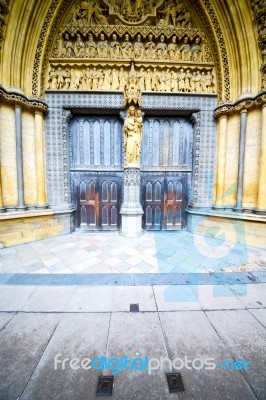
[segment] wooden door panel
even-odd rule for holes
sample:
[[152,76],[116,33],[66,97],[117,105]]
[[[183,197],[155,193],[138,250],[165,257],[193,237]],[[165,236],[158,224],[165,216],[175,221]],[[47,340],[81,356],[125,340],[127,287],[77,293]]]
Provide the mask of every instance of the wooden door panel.
[[104,176],[104,174],[98,175],[98,173],[91,175],[87,173],[76,173],[73,174],[74,190],[73,201],[76,205],[75,222],[76,227],[82,230],[118,230],[120,222],[119,213],[121,205],[121,178],[116,176]]

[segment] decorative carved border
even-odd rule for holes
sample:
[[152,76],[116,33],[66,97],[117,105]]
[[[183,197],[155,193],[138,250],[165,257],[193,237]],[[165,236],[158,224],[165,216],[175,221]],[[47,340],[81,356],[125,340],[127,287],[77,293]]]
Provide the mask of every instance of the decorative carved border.
[[48,108],[46,103],[40,100],[33,99],[29,99],[25,96],[22,95],[15,92],[8,92],[2,87],[0,87],[0,103],[10,104],[12,105],[19,106],[24,109],[26,109],[32,111],[39,111],[43,113],[45,116],[48,112]]
[[0,2],[0,61],[1,63],[1,58],[2,42],[4,39],[4,33],[6,22],[9,12],[10,12],[9,7],[10,0],[4,0]]
[[[218,101],[230,100],[230,82],[229,69],[226,49],[222,32],[217,18],[211,5],[209,0],[193,0],[192,3],[201,19],[210,39],[212,45],[211,47],[215,57],[218,91]],[[71,3],[71,0],[63,0],[62,4],[56,16],[51,29],[47,43],[44,50],[45,40],[52,19],[60,0],[53,0],[45,19],[41,32],[35,56],[32,83],[32,93],[34,97],[43,97],[45,88],[45,74],[48,67],[49,56],[51,51],[55,35],[59,27],[62,16]],[[212,28],[209,23],[206,13],[202,6],[201,1],[202,1],[207,11],[217,34],[217,38],[222,56],[222,60],[220,60],[220,56],[214,34]],[[224,80],[224,99],[221,98],[223,92],[222,83]],[[44,53],[43,63],[40,66],[41,55]],[[222,62],[223,68],[223,75],[221,71],[220,62]],[[40,90],[38,83],[40,78]]]
[[[39,92],[39,74],[41,69],[41,75],[40,88],[44,87],[45,73],[46,67],[47,69],[49,52],[51,48],[57,28],[60,22],[62,15],[66,11],[67,7],[71,4],[72,0],[64,0],[61,6],[59,11],[56,15],[51,31],[48,38],[45,50],[44,49],[45,42],[47,35],[48,30],[52,19],[55,14],[57,7],[61,0],[53,0],[44,21],[39,38],[37,47],[35,55],[33,71],[32,84],[32,95],[35,97],[43,97],[42,88]],[[41,57],[44,50],[44,57],[42,66],[40,65]]]
[[[222,90],[222,81],[224,81],[224,99],[218,98],[219,101],[230,100],[230,79],[228,59],[224,39],[220,25],[216,15],[209,0],[201,0],[203,3],[208,13],[217,36],[217,39],[221,53],[222,63],[223,67],[223,71],[221,71],[220,66],[216,65],[217,77],[217,83],[219,90],[218,89],[219,96],[221,96]],[[215,56],[214,59],[216,63],[220,58],[219,53],[213,32],[209,24],[205,13],[201,6],[196,7],[204,24],[210,38],[212,44],[211,48],[214,52]],[[198,0],[194,2],[199,5]]]
[[232,114],[239,113],[243,110],[250,110],[254,109],[259,108],[263,105],[266,104],[266,90],[265,90],[260,93],[254,97],[249,97],[242,100],[240,100],[234,103],[226,103],[217,107],[214,114],[215,118],[218,119],[222,116],[227,115],[227,116]]

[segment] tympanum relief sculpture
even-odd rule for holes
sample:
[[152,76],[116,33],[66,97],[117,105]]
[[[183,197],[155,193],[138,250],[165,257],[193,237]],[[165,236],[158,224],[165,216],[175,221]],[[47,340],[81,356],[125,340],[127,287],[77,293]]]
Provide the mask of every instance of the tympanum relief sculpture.
[[56,38],[50,59],[50,68],[47,74],[47,89],[54,90],[124,90],[129,74],[131,62],[135,62],[135,68],[140,84],[141,91],[201,93],[216,93],[216,82],[214,65],[207,39],[203,30],[197,27],[189,7],[190,3],[176,0],[149,0],[145,1],[135,0],[92,0],[90,1],[79,1],[74,7],[66,23],[60,30]]

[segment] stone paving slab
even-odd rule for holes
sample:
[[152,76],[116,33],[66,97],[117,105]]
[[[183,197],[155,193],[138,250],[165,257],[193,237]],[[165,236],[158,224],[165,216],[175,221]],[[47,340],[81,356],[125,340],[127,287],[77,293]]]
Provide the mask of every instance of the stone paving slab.
[[[81,400],[86,400],[95,399],[96,387],[97,380],[99,373],[93,370],[86,370],[82,368],[76,369],[72,369],[68,363],[65,364],[65,370],[62,369],[62,364],[58,363],[57,370],[54,369],[56,355],[60,354],[59,360],[66,358],[77,358],[81,360],[88,357],[91,359],[105,354],[108,332],[110,318],[110,314],[81,314],[77,315],[69,314],[65,314],[61,320],[38,365],[20,400],[55,400],[59,399],[70,400],[76,399]],[[81,364],[75,364],[75,368]]]
[[14,400],[18,399],[31,378],[32,374],[41,358],[44,351],[60,319],[60,314],[22,314],[15,315],[3,331],[0,332],[0,358],[1,362],[0,375],[0,398],[4,400]]
[[191,368],[192,360],[199,358],[203,360],[210,358],[214,359],[216,364],[221,361],[223,362],[228,359],[232,359],[230,352],[224,345],[203,311],[193,311],[187,312],[181,311],[174,313],[160,313],[163,329],[166,340],[169,353],[172,360],[176,358],[181,359],[175,364],[179,369],[186,357],[191,361],[188,365],[190,369],[175,370],[181,371],[185,388],[185,393],[179,395],[180,400],[211,400],[215,399],[222,400],[252,400],[256,399],[252,391],[239,371],[228,371],[216,368],[212,370],[199,369],[200,365],[202,368],[202,362],[198,360],[195,364],[198,369]]
[[[0,333],[0,354],[2,366],[0,373],[0,400],[51,400],[96,399],[97,376],[109,374],[110,370],[96,370],[71,369],[67,360],[65,370],[54,368],[54,358],[56,354],[62,354],[61,360],[65,357],[82,359],[86,357],[92,358],[101,356],[110,357],[121,357],[126,356],[130,359],[147,355],[151,358],[165,358],[162,369],[154,370],[150,375],[145,371],[123,371],[116,375],[113,398],[118,400],[159,400],[170,399],[191,400],[243,400],[264,399],[265,364],[266,329],[258,319],[265,320],[265,309],[247,310],[190,311],[186,310],[182,311],[161,312],[153,311],[134,313],[116,311],[100,313],[32,313],[28,312],[10,313],[0,313],[0,319],[6,326]],[[200,358],[205,359],[211,357],[217,362],[229,359],[245,358],[250,361],[253,369],[245,373],[236,370],[232,371],[219,368],[212,370],[178,368],[181,360],[186,359]],[[165,372],[181,372],[185,389],[184,393],[169,395]],[[168,360],[173,361],[178,356],[174,369]],[[129,287],[133,294],[139,298],[134,290],[139,288]],[[149,290],[143,298],[151,296]],[[257,319],[251,312],[260,314]],[[126,300],[121,295],[121,304]]]
[[0,331],[10,322],[15,314],[13,313],[4,313],[0,312]]
[[[132,360],[136,358],[144,359],[145,355],[151,358],[159,358],[168,356],[162,331],[159,318],[157,313],[118,313],[112,314],[106,355],[108,358],[113,357],[122,357],[126,355],[128,359]],[[168,389],[164,372],[168,371],[166,368],[162,371],[154,372],[149,376],[146,371],[122,371],[116,377],[114,392],[112,398],[116,400],[125,399],[131,400],[140,399],[148,399],[161,400],[178,398],[177,395],[169,395]],[[110,369],[105,374],[111,374]]]
[[248,310],[231,310],[229,311],[211,311],[206,313],[208,317],[221,339],[230,350],[234,359],[244,359],[250,362],[250,371],[243,370],[243,375],[258,399],[262,400],[266,398],[266,370],[265,366],[266,354],[266,332],[264,327],[254,317]]
[[87,233],[77,232],[67,235],[44,240],[39,242],[26,244],[0,250],[0,273],[19,273],[74,274],[83,272],[87,274],[94,273],[131,273],[134,267],[134,273],[168,273],[172,271],[180,273],[191,272],[197,273],[202,272],[223,272],[266,271],[266,250],[248,247],[244,244],[224,242],[219,239],[193,235],[188,232],[182,231],[180,232],[145,232],[144,236],[129,240],[121,236],[116,232],[99,232]]

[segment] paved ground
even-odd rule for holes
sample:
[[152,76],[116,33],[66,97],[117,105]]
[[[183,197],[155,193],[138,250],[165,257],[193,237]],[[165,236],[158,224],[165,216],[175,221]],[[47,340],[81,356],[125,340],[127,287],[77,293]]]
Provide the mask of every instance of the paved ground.
[[162,232],[152,233],[146,232],[144,236],[136,239],[127,239],[122,237],[117,233],[89,233],[77,233],[0,250],[0,272],[5,273],[75,274],[80,273],[152,273],[187,272],[252,271],[266,270],[266,251],[248,247],[244,244],[236,244],[222,241],[218,238],[206,238],[185,232]]
[[[266,284],[249,284],[244,295],[241,289],[242,285],[194,286],[142,286],[132,287],[94,286],[37,287],[27,286],[0,286],[0,400],[86,400],[95,399],[98,376],[111,374],[111,370],[71,369],[69,360],[65,364],[65,370],[60,362],[65,358],[76,359],[72,365],[77,369],[84,358],[107,357],[126,357],[131,360],[137,357],[143,359],[147,355],[153,368],[157,362],[150,358],[166,358],[161,369],[153,370],[149,376],[148,370],[138,371],[120,371],[114,378],[113,400],[158,400],[171,399],[192,400],[265,400],[266,394]],[[165,372],[181,372],[185,393],[169,394]],[[246,360],[249,370],[225,369],[223,364],[227,360]],[[202,365],[206,358],[212,358],[215,368],[207,371]],[[128,312],[131,303],[139,303],[140,313]],[[180,368],[186,359],[194,363],[194,368],[187,360],[189,368]],[[55,358],[56,354],[59,361],[55,371]],[[175,368],[168,362],[176,359]]]
[[[204,238],[184,232],[170,233],[147,233],[141,238],[129,240],[113,233],[100,233],[92,234],[78,233],[0,250],[0,400],[95,400],[99,375],[110,375],[112,371],[100,365],[98,369],[86,369],[89,360],[102,356],[107,359],[128,357],[129,361],[139,357],[136,367],[140,368],[146,355],[153,370],[123,370],[114,376],[113,398],[117,400],[160,400],[169,399],[192,400],[265,400],[266,393],[266,251],[226,242],[217,238]],[[169,394],[166,376],[170,372],[181,372],[185,393]],[[139,304],[139,312],[130,312],[130,304]],[[206,359],[212,359],[213,369],[206,369]]]

